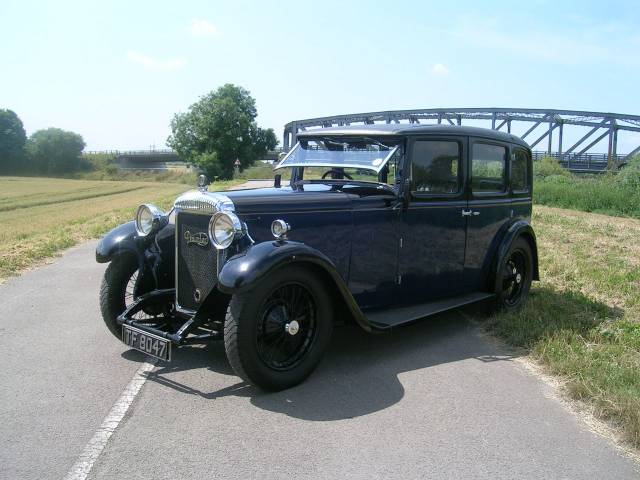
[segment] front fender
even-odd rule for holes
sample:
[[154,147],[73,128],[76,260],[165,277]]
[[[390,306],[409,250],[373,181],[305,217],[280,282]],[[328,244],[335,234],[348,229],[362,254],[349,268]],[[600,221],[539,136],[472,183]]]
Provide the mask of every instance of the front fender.
[[301,264],[310,264],[322,269],[332,281],[359,325],[367,331],[371,331],[371,326],[353,298],[344,280],[331,260],[321,252],[300,242],[286,241],[271,241],[252,245],[244,252],[230,258],[222,267],[218,275],[218,289],[224,293],[231,294],[247,291],[264,279],[268,281],[267,276],[274,270],[292,263]]
[[137,235],[134,221],[130,221],[119,226],[108,232],[99,242],[96,248],[96,261],[99,263],[106,263],[110,261],[116,256],[123,253],[132,253],[140,257],[139,249],[136,240]]

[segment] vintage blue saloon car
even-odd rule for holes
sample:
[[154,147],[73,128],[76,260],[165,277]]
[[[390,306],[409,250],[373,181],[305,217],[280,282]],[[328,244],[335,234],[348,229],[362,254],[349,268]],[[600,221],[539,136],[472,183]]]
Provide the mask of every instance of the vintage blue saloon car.
[[532,167],[530,147],[518,137],[503,132],[460,126],[395,124],[317,129],[299,134],[295,145],[276,167],[274,187],[209,193],[204,178],[197,189],[179,196],[168,214],[149,204],[139,206],[134,221],[119,226],[103,238],[96,249],[97,262],[110,262],[103,279],[100,298],[104,321],[111,332],[129,346],[170,362],[173,347],[221,339],[233,370],[246,381],[268,390],[281,390],[302,382],[316,367],[329,343],[335,323],[354,322],[368,332],[383,332],[445,310],[481,301],[506,310],[519,308],[527,296],[532,280],[538,280],[538,259],[535,235],[530,224],[532,205]]

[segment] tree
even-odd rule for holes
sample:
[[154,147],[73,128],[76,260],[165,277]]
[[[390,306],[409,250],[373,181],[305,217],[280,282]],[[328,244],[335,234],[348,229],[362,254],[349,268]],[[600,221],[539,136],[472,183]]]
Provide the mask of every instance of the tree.
[[13,173],[20,170],[23,166],[26,138],[26,134],[22,122],[14,111],[6,109],[0,109],[0,174]]
[[76,133],[56,128],[50,128],[42,130],[36,131],[29,139],[27,146],[28,155],[33,169],[41,173],[66,173],[76,171],[80,165],[81,153],[85,146],[82,136]]
[[241,170],[250,166],[269,150],[274,149],[278,142],[272,129],[260,129],[255,122],[257,114],[255,101],[246,89],[229,83],[202,97],[199,101],[191,105],[186,113],[176,114],[171,122],[172,133],[166,143],[175,150],[183,159],[199,166],[211,177],[217,176],[223,179],[233,178],[234,164],[238,158]]

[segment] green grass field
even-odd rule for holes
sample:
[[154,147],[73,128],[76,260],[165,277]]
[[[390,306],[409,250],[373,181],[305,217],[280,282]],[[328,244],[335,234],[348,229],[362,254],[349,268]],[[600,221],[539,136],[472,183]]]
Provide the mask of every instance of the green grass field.
[[[141,203],[151,202],[168,209],[177,195],[193,187],[182,184],[121,181],[97,181],[25,177],[0,177],[0,275],[0,283],[8,277],[28,268],[66,248],[86,239],[97,237],[119,224],[132,219],[135,209]],[[220,183],[219,188],[229,187],[230,183]]]

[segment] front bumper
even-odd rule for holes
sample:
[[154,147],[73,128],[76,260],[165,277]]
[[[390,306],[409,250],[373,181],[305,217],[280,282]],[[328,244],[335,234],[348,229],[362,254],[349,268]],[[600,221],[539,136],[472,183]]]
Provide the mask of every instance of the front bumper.
[[[146,307],[163,303],[170,304],[175,300],[176,290],[172,288],[152,291],[141,296],[121,314],[116,318],[119,325],[127,325],[168,340],[174,345],[179,346],[187,344],[196,344],[223,339],[222,326],[221,322],[215,322],[211,325],[210,319],[205,314],[198,311],[192,316],[176,312],[155,318],[153,323],[147,322],[134,318],[137,313],[144,311]],[[208,328],[203,328],[206,322]]]

